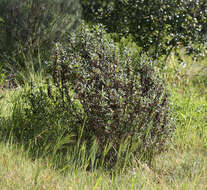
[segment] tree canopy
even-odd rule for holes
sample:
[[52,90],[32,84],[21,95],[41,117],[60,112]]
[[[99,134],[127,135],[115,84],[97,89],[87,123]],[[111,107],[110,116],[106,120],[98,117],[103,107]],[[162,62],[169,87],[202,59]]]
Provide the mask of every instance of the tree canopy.
[[207,1],[203,0],[130,0],[96,0],[98,1],[80,0],[83,7],[83,18],[87,21],[93,23],[103,23],[107,28],[108,32],[116,33],[120,36],[118,37],[131,35],[136,42],[138,46],[142,47],[143,50],[150,53],[153,57],[158,57],[162,55],[168,55],[171,50],[179,46],[183,46],[186,47],[188,53],[198,52],[197,51],[206,41],[207,37]]

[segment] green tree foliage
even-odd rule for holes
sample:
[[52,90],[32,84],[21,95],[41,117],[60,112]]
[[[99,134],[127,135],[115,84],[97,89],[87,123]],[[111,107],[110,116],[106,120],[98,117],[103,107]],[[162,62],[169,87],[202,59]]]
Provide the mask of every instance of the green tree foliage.
[[168,55],[171,50],[179,46],[183,46],[186,47],[188,53],[197,52],[200,45],[202,46],[207,39],[207,0],[99,0],[97,1],[81,0],[83,8],[83,18],[89,22],[100,22],[107,26],[108,31],[112,33],[118,33],[119,37],[124,35],[125,36],[131,34],[138,45],[143,48],[144,51],[149,51],[154,57],[158,57],[162,55]]
[[0,16],[6,22],[1,28],[0,50],[1,52],[0,58],[9,63],[17,68],[19,66],[25,66],[25,57],[35,57],[39,56],[42,58],[46,58],[51,49],[52,44],[57,40],[61,40],[62,35],[67,32],[74,28],[77,23],[79,16],[80,10],[79,1],[77,0],[11,0],[0,0]]

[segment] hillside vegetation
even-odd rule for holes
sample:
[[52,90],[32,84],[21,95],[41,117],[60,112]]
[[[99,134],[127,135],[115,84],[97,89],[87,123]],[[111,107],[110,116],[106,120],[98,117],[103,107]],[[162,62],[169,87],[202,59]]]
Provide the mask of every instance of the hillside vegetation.
[[[205,96],[206,89],[205,82],[204,73],[196,71],[204,66],[205,60],[196,66],[188,60],[185,69],[176,63],[175,56],[169,60],[169,69],[165,77],[170,81],[169,86],[171,87],[172,101],[175,109],[173,113],[176,121],[176,129],[170,144],[168,150],[155,157],[151,165],[142,163],[133,165],[124,172],[117,175],[112,175],[106,171],[100,169],[93,171],[85,171],[85,169],[79,168],[74,169],[73,165],[69,165],[63,170],[56,169],[56,164],[61,162],[61,158],[53,156],[42,159],[41,156],[31,156],[30,149],[26,148],[22,145],[13,142],[12,136],[9,137],[9,141],[1,134],[2,143],[0,147],[1,153],[0,159],[1,173],[0,188],[3,189],[184,189],[207,189],[206,179],[207,173],[207,135],[206,118],[207,100]],[[0,92],[2,96],[1,103],[1,117],[7,117],[11,112],[13,99],[18,93],[5,90]],[[180,68],[180,72],[175,75],[176,68]]]
[[30,0],[16,1],[2,0],[0,4],[0,160],[0,189],[94,189],[154,189],[176,189],[180,190],[197,189],[207,189],[207,87],[206,42],[207,4],[205,0],[191,1],[150,1],[100,0],[96,1],[80,0],[54,1]]

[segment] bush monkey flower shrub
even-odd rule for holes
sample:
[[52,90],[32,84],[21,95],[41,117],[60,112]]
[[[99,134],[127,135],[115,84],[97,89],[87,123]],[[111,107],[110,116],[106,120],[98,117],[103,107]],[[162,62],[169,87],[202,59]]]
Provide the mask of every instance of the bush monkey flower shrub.
[[[138,53],[134,53],[126,49],[122,51],[115,46],[112,40],[108,39],[106,34],[102,26],[96,26],[92,29],[84,25],[79,31],[69,36],[67,45],[56,44],[55,54],[52,61],[48,63],[51,76],[51,80],[48,80],[47,89],[47,97],[56,104],[60,105],[63,113],[67,112],[72,116],[74,125],[69,125],[70,130],[78,132],[77,127],[84,126],[81,136],[82,142],[86,143],[89,150],[95,137],[98,144],[97,158],[101,157],[107,144],[111,144],[106,156],[105,160],[111,167],[115,164],[118,158],[124,157],[126,154],[135,155],[144,160],[150,161],[155,153],[160,152],[163,148],[166,141],[170,136],[173,130],[173,126],[171,121],[168,97],[169,95],[164,83],[155,71],[154,66],[154,62],[144,55]],[[123,152],[120,147],[124,141],[124,148]]]

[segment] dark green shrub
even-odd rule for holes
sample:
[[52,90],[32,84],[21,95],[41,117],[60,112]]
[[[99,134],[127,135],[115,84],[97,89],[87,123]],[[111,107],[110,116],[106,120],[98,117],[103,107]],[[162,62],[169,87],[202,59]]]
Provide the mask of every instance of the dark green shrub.
[[3,64],[9,64],[15,71],[20,68],[24,68],[26,64],[31,64],[35,62],[40,62],[48,58],[52,46],[55,41],[60,40],[65,33],[70,31],[76,27],[79,18],[80,8],[78,0],[10,0],[0,0],[0,17],[4,20],[4,24],[1,26],[0,37],[0,58]]
[[[172,129],[168,105],[168,94],[164,84],[157,74],[153,67],[154,63],[147,57],[138,53],[134,54],[126,49],[122,52],[114,46],[112,41],[106,39],[106,34],[102,27],[94,27],[92,30],[87,27],[83,27],[80,32],[69,37],[67,45],[63,47],[60,43],[56,45],[56,56],[50,66],[53,82],[57,89],[56,91],[61,92],[63,104],[71,101],[71,97],[70,93],[73,92],[73,99],[79,102],[85,119],[78,121],[85,125],[83,138],[89,145],[95,135],[98,142],[100,154],[102,153],[106,144],[110,142],[113,147],[108,155],[108,161],[113,162],[116,160],[120,144],[126,138],[127,147],[135,153],[142,155],[147,155],[146,159],[150,159],[154,153],[159,152],[162,148]],[[132,146],[136,143],[136,147]],[[53,96],[50,91],[50,96]]]
[[[67,143],[68,151],[71,147],[76,147],[76,153],[83,150],[78,148],[82,144],[85,148],[86,158],[92,155],[91,150],[95,149],[96,166],[105,164],[108,167],[117,165],[118,162],[122,168],[133,156],[146,161],[150,161],[154,155],[162,150],[173,129],[170,116],[168,104],[168,93],[163,82],[158,76],[154,68],[154,62],[144,55],[132,52],[127,49],[119,50],[111,40],[107,40],[107,36],[102,27],[98,26],[91,29],[84,25],[78,33],[68,36],[68,42],[64,46],[59,43],[56,46],[55,53],[48,65],[50,75],[47,81],[38,86],[34,80],[31,85],[24,93],[23,99],[22,124],[17,128],[15,123],[14,129],[17,139],[24,139],[37,147],[45,144],[53,144],[59,135],[64,136],[73,134],[73,143]],[[94,167],[94,158],[90,167]]]

